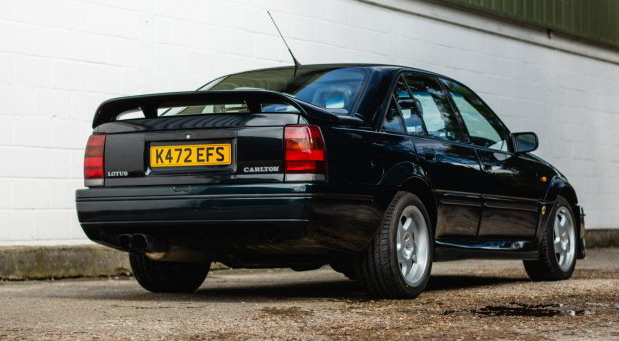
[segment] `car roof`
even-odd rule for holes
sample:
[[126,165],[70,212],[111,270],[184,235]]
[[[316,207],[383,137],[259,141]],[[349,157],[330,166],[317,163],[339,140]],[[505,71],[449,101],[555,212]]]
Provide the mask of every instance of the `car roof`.
[[[421,69],[398,65],[363,63],[330,63],[328,64],[305,64],[299,66],[299,70],[305,70],[309,69],[313,70],[328,69],[349,67],[353,67],[369,69],[380,72],[382,71],[387,72],[391,72],[401,70],[409,70],[449,78],[442,75],[429,71]],[[248,70],[225,75],[224,77],[258,71],[278,70],[289,69],[294,69],[294,66],[280,66],[278,67],[264,68]]]

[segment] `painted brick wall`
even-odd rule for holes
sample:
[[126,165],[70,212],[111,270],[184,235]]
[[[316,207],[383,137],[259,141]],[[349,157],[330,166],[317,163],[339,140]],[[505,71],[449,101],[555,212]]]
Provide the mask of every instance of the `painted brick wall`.
[[82,152],[95,108],[104,99],[121,95],[194,89],[211,79],[227,73],[255,68],[290,64],[290,60],[265,12],[266,7],[270,9],[302,63],[351,62],[373,62],[409,65],[443,73],[467,83],[487,100],[513,130],[533,130],[539,133],[542,145],[538,153],[562,169],[574,184],[588,213],[588,228],[615,228],[619,224],[619,65],[609,63],[379,7],[352,0],[272,0],[268,1],[144,0],[130,1],[82,0],[2,0],[0,4],[0,243],[64,243],[86,239],[76,221],[72,192],[82,186],[81,173]]

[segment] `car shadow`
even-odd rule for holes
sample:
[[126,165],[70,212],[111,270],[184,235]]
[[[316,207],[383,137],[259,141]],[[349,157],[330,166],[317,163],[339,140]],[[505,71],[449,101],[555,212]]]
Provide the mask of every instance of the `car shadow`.
[[[135,286],[119,288],[114,290],[96,290],[80,291],[69,293],[55,293],[54,297],[58,297],[70,299],[83,299],[123,301],[192,302],[212,302],[216,303],[237,302],[249,302],[256,303],[261,302],[284,301],[298,299],[368,300],[367,292],[359,282],[351,280],[339,279],[300,282],[292,282],[288,280],[284,283],[254,284],[250,281],[227,286],[221,284],[209,285],[208,281],[194,294],[174,294],[150,293],[138,287],[136,282]],[[430,280],[425,292],[432,292],[454,290],[464,290],[477,287],[492,286],[529,281],[525,278],[509,277],[458,275],[433,275]]]
[[[263,299],[321,298],[340,299],[367,299],[366,291],[359,282],[351,280],[333,280],[304,283],[287,283],[283,285],[266,285],[235,287],[218,287],[214,288],[202,287],[195,295],[208,300],[216,300]],[[525,278],[458,275],[434,275],[430,281],[424,292],[431,292],[449,290],[467,289],[484,286],[490,286],[529,281]]]

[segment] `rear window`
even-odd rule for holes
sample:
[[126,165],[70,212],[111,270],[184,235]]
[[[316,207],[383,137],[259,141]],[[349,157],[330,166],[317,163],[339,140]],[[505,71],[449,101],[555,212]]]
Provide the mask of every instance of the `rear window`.
[[[367,74],[367,70],[354,67],[345,67],[343,68],[331,68],[327,69],[301,68],[295,73],[294,68],[288,68],[265,70],[259,70],[236,74],[220,78],[204,86],[201,90],[240,90],[261,89],[285,93],[299,100],[318,106],[338,115],[348,115],[355,107]],[[263,106],[263,112],[284,112],[294,110],[290,105],[276,104]]]
[[[301,67],[295,72],[294,67],[252,71],[221,77],[203,86],[199,91],[216,90],[268,90],[283,93],[302,101],[315,105],[337,115],[348,115],[355,107],[359,98],[367,73],[366,69],[355,67],[347,67],[331,68]],[[194,105],[161,106],[157,110],[158,116],[170,116],[212,114],[274,113],[299,113],[297,108],[282,100],[267,99],[263,102],[255,103],[246,103],[242,101],[228,102],[217,101],[213,103]],[[116,119],[121,120],[144,118],[142,110],[137,109],[120,113]]]

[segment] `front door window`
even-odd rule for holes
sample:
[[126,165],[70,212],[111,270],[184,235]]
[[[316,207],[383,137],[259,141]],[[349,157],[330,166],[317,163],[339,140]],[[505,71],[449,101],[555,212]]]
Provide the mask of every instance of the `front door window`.
[[474,93],[465,87],[457,83],[446,80],[442,80],[449,92],[461,116],[469,135],[471,142],[476,145],[505,152],[509,151],[508,139],[509,135],[506,129],[489,107],[484,104]]

